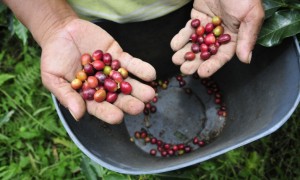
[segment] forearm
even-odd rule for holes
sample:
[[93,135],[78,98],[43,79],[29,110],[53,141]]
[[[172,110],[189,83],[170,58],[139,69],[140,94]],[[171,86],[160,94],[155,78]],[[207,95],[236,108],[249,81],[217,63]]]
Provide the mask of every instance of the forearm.
[[62,27],[68,22],[73,19],[77,17],[76,13],[74,12],[65,0],[7,0],[2,0],[14,13],[19,20],[29,29],[37,43],[42,46],[42,45],[49,37],[53,33]]

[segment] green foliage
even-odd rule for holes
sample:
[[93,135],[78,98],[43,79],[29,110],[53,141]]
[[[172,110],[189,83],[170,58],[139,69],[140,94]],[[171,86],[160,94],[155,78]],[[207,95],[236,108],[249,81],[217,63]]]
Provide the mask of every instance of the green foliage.
[[258,38],[257,43],[258,43],[264,46],[269,47],[280,44],[283,39],[296,35],[296,34],[300,33],[300,2],[296,0],[264,0],[263,3],[265,11],[265,20]]

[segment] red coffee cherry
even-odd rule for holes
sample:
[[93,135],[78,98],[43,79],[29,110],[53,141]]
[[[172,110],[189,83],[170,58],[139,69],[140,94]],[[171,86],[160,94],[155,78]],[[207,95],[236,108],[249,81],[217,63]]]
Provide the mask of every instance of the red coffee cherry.
[[185,60],[187,60],[191,61],[195,59],[195,53],[191,52],[187,52],[184,57]]

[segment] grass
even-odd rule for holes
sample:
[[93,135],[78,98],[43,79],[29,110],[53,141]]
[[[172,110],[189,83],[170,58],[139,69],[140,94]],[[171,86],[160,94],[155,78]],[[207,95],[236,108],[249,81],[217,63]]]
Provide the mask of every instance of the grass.
[[138,179],[142,180],[155,179],[300,179],[300,173],[300,130],[300,111],[298,107],[289,120],[276,132],[264,138],[197,165],[183,169],[163,174],[132,176],[115,173],[96,164],[88,158],[75,146],[66,133],[55,111],[50,94],[43,86],[40,79],[40,50],[24,28],[11,16],[7,16],[8,10],[0,6],[0,35],[1,39],[0,46],[0,165],[0,179],[7,179],[128,179]]

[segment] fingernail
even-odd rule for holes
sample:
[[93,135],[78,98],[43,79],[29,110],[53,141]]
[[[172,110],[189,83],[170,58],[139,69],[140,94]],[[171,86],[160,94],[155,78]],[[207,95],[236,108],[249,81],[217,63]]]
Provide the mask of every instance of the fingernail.
[[252,51],[251,51],[248,57],[248,63],[249,65],[252,59]]
[[76,119],[72,111],[70,109],[69,111],[70,113],[75,120],[78,121],[77,117]]

